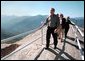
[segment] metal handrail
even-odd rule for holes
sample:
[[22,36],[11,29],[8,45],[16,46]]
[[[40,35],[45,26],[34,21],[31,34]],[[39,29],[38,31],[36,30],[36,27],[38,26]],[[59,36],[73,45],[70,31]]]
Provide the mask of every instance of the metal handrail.
[[[75,37],[75,41],[77,41],[77,44],[80,51],[81,59],[84,60],[84,56],[83,53],[79,40],[77,35],[76,32],[75,33],[73,26],[72,29],[74,31],[76,39]],[[80,33],[82,31],[77,27],[79,26],[75,25],[76,28],[79,32],[81,35],[82,36],[83,36],[82,33]]]
[[77,25],[75,25],[76,28],[82,37],[84,37],[84,35]]
[[43,28],[45,26],[43,22],[42,24],[39,28],[35,29],[37,30],[41,29],[41,33],[42,35],[35,40],[34,40],[29,43],[27,43],[19,47],[11,53],[0,59],[3,60],[7,58],[13,54],[19,51],[25,47],[26,47],[32,43],[36,41],[41,38],[42,44],[43,46],[43,42],[42,37],[43,36],[42,32],[43,32],[41,28]]
[[14,39],[20,39],[28,35],[29,34],[30,34],[40,29],[45,25],[41,24],[41,26],[33,30],[28,31],[24,33],[17,35],[11,37],[1,40],[1,44],[6,43],[12,41],[14,42]]
[[83,38],[84,36],[84,35],[77,25],[75,25],[76,24],[72,21],[70,22],[72,22],[75,26],[77,30],[80,34]]

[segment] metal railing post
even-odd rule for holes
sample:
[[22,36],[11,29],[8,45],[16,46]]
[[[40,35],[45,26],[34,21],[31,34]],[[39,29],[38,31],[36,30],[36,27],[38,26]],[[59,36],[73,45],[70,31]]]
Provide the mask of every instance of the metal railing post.
[[84,37],[84,35],[81,31],[77,25],[75,25],[75,26],[82,37]]
[[[81,59],[84,60],[84,56],[83,53],[79,40],[77,35],[76,32],[75,33],[73,26],[72,29],[74,31],[76,39],[75,37],[75,41],[77,42],[78,47],[80,51]],[[77,28],[76,28],[77,30],[79,29]],[[76,26],[76,25],[75,24],[75,26]],[[78,27],[78,26],[77,25],[77,27]]]
[[[43,46],[43,27],[41,29],[41,43]],[[43,20],[41,23],[42,25],[43,26]]]
[[42,37],[41,36],[42,46],[43,44],[43,27],[41,30],[41,35]]

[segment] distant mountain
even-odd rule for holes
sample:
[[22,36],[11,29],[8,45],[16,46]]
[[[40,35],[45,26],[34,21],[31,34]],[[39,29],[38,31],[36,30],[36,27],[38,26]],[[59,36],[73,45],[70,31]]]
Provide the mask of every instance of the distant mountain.
[[1,40],[9,37],[13,36],[13,34],[10,34],[8,31],[4,30],[1,28]]
[[71,19],[74,23],[80,27],[84,28],[84,17],[74,17],[76,18],[71,18]]
[[[16,35],[29,31],[39,27],[41,25],[41,21],[45,21],[45,20],[47,16],[48,15],[39,15],[35,16],[23,16],[19,17],[15,16],[1,16],[1,39],[3,39]],[[78,17],[76,18],[72,18],[70,19],[78,25],[78,26],[83,27],[84,27],[84,18],[82,17]]]
[[[21,16],[21,17],[16,17],[16,16],[13,17],[13,16],[1,16],[1,29],[3,29],[3,30],[1,30],[2,35],[1,35],[2,39],[7,38],[11,35],[11,36],[17,35],[32,30],[38,27],[41,25],[41,21],[44,21],[46,19],[47,15],[44,15],[42,16],[42,15],[37,15],[37,16]],[[3,35],[5,35],[5,37]],[[5,32],[4,31],[5,31]],[[5,33],[5,34],[4,34]],[[6,36],[7,35],[7,36]]]

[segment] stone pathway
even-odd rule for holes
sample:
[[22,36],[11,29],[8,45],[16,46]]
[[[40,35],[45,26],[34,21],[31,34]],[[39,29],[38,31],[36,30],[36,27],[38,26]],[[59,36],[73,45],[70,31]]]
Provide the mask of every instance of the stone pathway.
[[45,35],[46,31],[46,27],[43,28],[43,32],[44,36],[43,37],[43,42],[42,40],[41,36],[42,37],[41,29],[35,32],[34,33],[27,36],[20,41],[16,42],[17,44],[21,44],[21,46],[19,47],[14,51],[10,54],[6,56],[3,58],[1,59],[4,60],[81,60],[80,53],[77,45],[75,41],[75,36],[73,31],[72,30],[72,25],[71,28],[69,30],[67,39],[62,42],[58,39],[58,42],[57,49],[53,49],[54,45],[53,44],[53,40],[52,35],[50,41],[50,46],[48,50],[46,50],[44,49],[46,44],[46,36]]

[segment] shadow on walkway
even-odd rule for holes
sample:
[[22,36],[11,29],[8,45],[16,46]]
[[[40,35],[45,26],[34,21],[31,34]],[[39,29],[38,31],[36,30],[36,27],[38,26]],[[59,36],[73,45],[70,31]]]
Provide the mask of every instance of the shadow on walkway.
[[1,49],[1,58],[9,54],[21,45],[15,44],[13,44],[3,49]]
[[75,38],[68,36],[67,37],[67,38],[73,41],[75,41]]
[[[67,38],[73,41],[75,41],[75,38],[68,36],[67,37]],[[81,44],[85,44],[83,43],[85,42],[79,39],[79,41]]]
[[[64,43],[62,49],[58,48],[57,49],[61,51],[56,55],[56,56],[54,60],[58,60],[59,57],[61,60],[70,60],[68,59],[73,60],[77,60],[68,54],[69,53],[64,52],[65,48],[66,39],[65,41],[64,39]],[[60,55],[64,54],[70,59],[65,58],[62,56]],[[57,50],[56,49],[56,51],[57,51]]]
[[[56,58],[55,56],[54,60],[58,60],[59,57],[61,60],[77,60],[68,54],[69,53],[64,52],[65,48],[66,39],[65,41],[64,39],[64,43],[62,49],[58,48],[56,49],[54,51],[53,47],[49,46],[52,48],[46,49],[56,55]],[[38,54],[34,60],[37,60],[44,50],[44,47],[41,52]],[[69,59],[65,58],[66,57],[61,56],[62,54],[66,55]],[[57,49],[61,52],[57,53]],[[44,59],[43,58],[43,60],[44,60]]]
[[43,48],[40,53],[36,56],[34,60],[37,60],[41,54],[44,50],[44,48]]
[[[80,40],[79,41],[82,46],[81,45],[82,49],[84,52],[84,48],[83,45],[84,47],[84,42]],[[78,46],[71,43],[67,41],[65,42],[77,48],[78,49],[79,49]],[[76,39],[69,36],[67,36],[67,38],[73,41]]]

